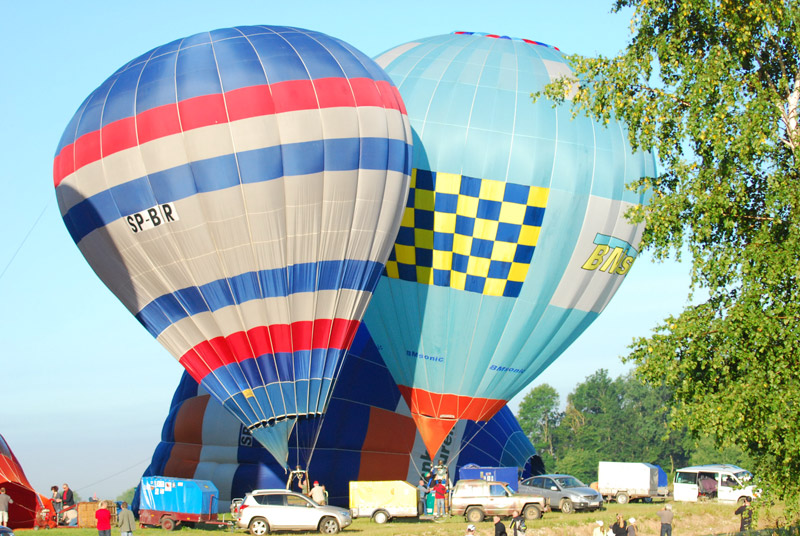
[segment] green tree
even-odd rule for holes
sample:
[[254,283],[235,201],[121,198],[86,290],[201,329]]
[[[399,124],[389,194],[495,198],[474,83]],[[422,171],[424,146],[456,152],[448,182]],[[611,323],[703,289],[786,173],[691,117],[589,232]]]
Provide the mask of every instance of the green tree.
[[584,112],[605,121],[614,116],[628,126],[632,145],[657,152],[662,172],[655,178],[644,178],[636,185],[654,192],[649,206],[632,211],[630,217],[647,223],[642,245],[659,259],[688,250],[692,258],[692,289],[709,293],[707,299],[666,320],[648,337],[635,340],[629,358],[638,364],[638,374],[653,385],[665,385],[674,392],[671,416],[674,426],[685,426],[697,436],[711,435],[719,446],[736,444],[752,457],[767,499],[786,499],[789,519],[800,519],[800,427],[796,426],[800,407],[800,339],[795,326],[800,315],[798,288],[800,240],[798,169],[800,78],[800,4],[785,0],[616,0],[612,10],[632,13],[632,39],[616,58],[570,57],[577,79],[564,79],[548,88],[546,94],[558,101],[571,99],[576,113]]
[[517,416],[520,426],[542,456],[544,450],[552,457],[554,453],[553,432],[558,425],[563,415],[560,411],[560,400],[557,390],[548,384],[541,384],[527,393],[520,404]]
[[755,465],[752,458],[745,453],[737,446],[733,445],[722,447],[717,446],[711,437],[706,436],[695,442],[688,465],[698,465],[722,463],[732,464],[749,469]]
[[645,385],[631,373],[612,380],[605,369],[601,369],[586,378],[569,396],[565,415],[554,435],[558,446],[556,469],[560,472],[569,472],[587,481],[595,480],[599,461],[645,462],[656,463],[671,471],[687,462],[689,454],[683,444],[682,434],[668,428],[665,408],[670,398],[668,389]]
[[118,501],[122,501],[126,502],[130,505],[133,500],[137,486],[134,486],[121,494],[114,500]]

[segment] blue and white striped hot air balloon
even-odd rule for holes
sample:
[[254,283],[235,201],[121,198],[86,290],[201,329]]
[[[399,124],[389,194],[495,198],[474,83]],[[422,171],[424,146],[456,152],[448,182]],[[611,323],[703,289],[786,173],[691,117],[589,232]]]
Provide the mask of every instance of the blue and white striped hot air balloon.
[[555,108],[545,99],[534,102],[530,95],[560,77],[573,75],[560,50],[534,41],[493,35],[458,32],[414,41],[392,48],[376,59],[398,87],[406,105],[414,136],[413,174],[408,203],[396,243],[364,321],[408,403],[432,457],[457,419],[487,420],[559,356],[604,309],[634,262],[643,227],[628,223],[624,215],[630,207],[646,202],[646,196],[625,189],[627,182],[656,173],[653,155],[631,151],[624,128],[615,120],[604,126],[584,117],[572,118],[569,105]]
[[59,206],[68,231],[96,273],[150,333],[284,465],[287,461],[287,439],[297,418],[323,414],[342,361],[392,247],[407,196],[412,138],[401,98],[386,74],[370,59],[346,43],[317,32],[287,27],[252,26],[223,29],[198,34],[160,46],[124,65],[86,99],[69,124],[55,153],[54,176]]

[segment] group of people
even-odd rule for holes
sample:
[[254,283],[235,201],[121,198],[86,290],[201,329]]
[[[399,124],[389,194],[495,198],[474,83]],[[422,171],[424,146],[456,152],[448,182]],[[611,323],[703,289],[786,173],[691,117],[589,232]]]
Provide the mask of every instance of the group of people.
[[[615,523],[608,529],[604,531],[604,523],[601,519],[595,522],[597,526],[594,529],[593,536],[637,536],[638,532],[638,528],[636,524],[636,520],[633,516],[626,520],[622,514],[616,514]],[[663,508],[657,512],[660,523],[660,536],[672,536],[672,525],[674,517],[674,513],[670,504],[666,504]]]
[[[494,532],[495,536],[520,536],[524,536],[526,531],[526,527],[524,518],[519,511],[513,511],[511,521],[508,528],[511,532],[511,535],[507,531],[507,529],[499,516],[493,516]],[[474,525],[470,524],[467,528],[466,536],[474,536],[476,528]]]
[[296,469],[291,471],[287,483],[287,489],[291,489],[292,484],[295,480],[300,493],[309,497],[315,502],[323,506],[328,504],[328,493],[324,486],[317,481],[313,481],[313,486],[309,488],[309,480],[307,471],[298,466]]
[[51,501],[58,525],[59,524],[70,526],[77,526],[78,521],[78,517],[75,505],[74,495],[68,484],[64,482],[61,492],[56,485],[51,486]]
[[[631,517],[626,521],[621,514],[617,514],[615,523],[606,531],[603,530],[604,523],[601,519],[596,521],[596,526],[593,532],[593,536],[637,536],[636,518]],[[671,504],[665,504],[663,508],[657,512],[660,523],[660,536],[672,536],[672,526],[674,518],[674,514]],[[752,523],[752,514],[751,501],[749,497],[745,497],[742,503],[733,514],[740,516],[740,532],[750,531]]]
[[[626,521],[621,513],[616,515],[615,523],[608,529],[604,531],[604,523],[601,519],[595,522],[597,526],[593,529],[593,536],[637,536],[638,532],[637,531],[636,520],[633,516]],[[664,530],[662,526],[661,536],[664,536]],[[671,514],[671,506],[669,512]],[[671,518],[670,520],[670,528],[671,526]]]
[[418,511],[420,515],[424,514],[427,510],[427,497],[428,493],[434,493],[434,509],[433,514],[435,519],[445,516],[449,510],[449,506],[447,500],[449,490],[452,486],[449,476],[449,472],[444,459],[440,459],[438,464],[434,467],[420,479],[417,488],[419,492],[419,502]]
[[[135,517],[133,513],[128,507],[127,502],[122,502],[117,513],[117,525],[119,528],[121,536],[132,536],[136,523]],[[109,503],[106,501],[101,501],[98,508],[95,513],[96,524],[98,532],[98,536],[111,536],[111,513],[109,509]]]

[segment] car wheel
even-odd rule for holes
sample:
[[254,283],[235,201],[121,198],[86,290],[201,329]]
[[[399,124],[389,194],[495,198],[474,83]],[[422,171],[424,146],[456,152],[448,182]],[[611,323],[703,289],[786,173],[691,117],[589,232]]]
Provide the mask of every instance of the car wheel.
[[383,510],[379,510],[373,513],[372,519],[375,523],[382,524],[386,523],[389,519],[389,514]]
[[171,531],[175,530],[176,525],[175,520],[170,517],[166,516],[161,518],[160,523],[162,529],[167,531]]
[[483,521],[485,517],[485,515],[482,509],[478,507],[471,507],[466,510],[465,516],[470,523],[479,523]]
[[616,495],[616,502],[619,504],[627,504],[629,501],[629,497],[627,493],[621,492]]
[[566,514],[570,514],[574,512],[574,507],[573,502],[569,499],[562,499],[562,500],[559,507],[562,513]]
[[538,519],[542,517],[542,513],[539,507],[535,505],[529,505],[524,508],[523,513],[524,518],[528,521]]
[[319,527],[319,531],[324,534],[334,534],[338,533],[340,529],[339,524],[334,517],[326,516],[321,521]]
[[251,535],[256,536],[262,536],[265,534],[269,533],[269,525],[266,519],[261,517],[257,517],[252,519],[249,525],[249,531]]

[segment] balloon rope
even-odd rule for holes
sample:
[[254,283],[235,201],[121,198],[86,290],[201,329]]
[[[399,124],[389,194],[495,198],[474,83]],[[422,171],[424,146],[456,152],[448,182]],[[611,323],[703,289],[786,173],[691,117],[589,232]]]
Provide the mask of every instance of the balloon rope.
[[15,251],[0,274],[0,280],[1,280],[21,249],[27,241],[31,234],[34,229],[37,225],[41,219],[45,212],[52,202],[51,198],[45,205],[39,215],[36,219]]
[[333,398],[332,396],[345,360],[348,356],[350,352],[349,347],[344,353],[338,364],[337,368],[334,372],[333,377],[328,396],[327,404],[325,404],[325,411],[317,417],[319,423],[316,428],[310,450],[308,455],[306,468],[309,467],[318,442],[324,420],[327,413],[327,406]]
[[489,420],[484,421],[475,421],[480,423],[479,428],[469,439],[469,440],[465,442],[462,439],[461,446],[455,453],[455,455],[452,455],[451,458],[455,458],[458,457],[465,447],[470,444],[470,443],[483,429],[488,424]]
[[112,478],[132,469],[145,462],[149,461],[152,457],[148,457],[133,464],[115,473],[94,482],[85,485],[80,487],[72,488],[77,491],[84,490],[90,487],[95,485],[106,481]]

